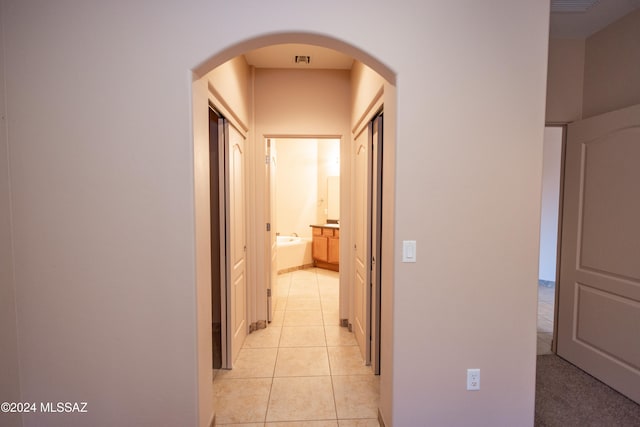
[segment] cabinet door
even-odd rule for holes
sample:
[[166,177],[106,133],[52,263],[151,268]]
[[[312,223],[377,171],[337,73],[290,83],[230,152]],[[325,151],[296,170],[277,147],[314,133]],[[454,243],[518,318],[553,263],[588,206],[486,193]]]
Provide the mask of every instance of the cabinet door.
[[328,260],[328,238],[323,236],[314,236],[312,244],[312,257],[316,260],[327,262]]
[[334,264],[338,264],[339,262],[339,239],[337,238],[332,238],[328,239],[328,262]]

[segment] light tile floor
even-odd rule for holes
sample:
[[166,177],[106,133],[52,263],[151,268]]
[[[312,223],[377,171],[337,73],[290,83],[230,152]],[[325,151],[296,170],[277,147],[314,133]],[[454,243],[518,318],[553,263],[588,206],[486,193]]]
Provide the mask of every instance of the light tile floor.
[[354,336],[347,329],[339,326],[338,303],[338,273],[321,269],[307,269],[279,275],[275,299],[275,317],[266,329],[258,330],[247,336],[233,370],[217,370],[214,380],[214,406],[216,413],[216,425],[287,427],[371,427],[378,426],[377,413],[379,394],[379,377],[372,374],[371,367],[365,366]]
[[551,348],[553,332],[554,313],[555,287],[551,287],[540,284],[538,286],[538,310],[537,333],[537,354],[551,354]]

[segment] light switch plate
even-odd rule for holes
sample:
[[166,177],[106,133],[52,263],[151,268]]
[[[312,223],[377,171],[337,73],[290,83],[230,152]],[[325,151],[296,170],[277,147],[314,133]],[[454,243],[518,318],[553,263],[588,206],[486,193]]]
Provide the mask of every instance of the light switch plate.
[[402,258],[402,262],[407,263],[416,263],[416,240],[404,240],[403,243]]

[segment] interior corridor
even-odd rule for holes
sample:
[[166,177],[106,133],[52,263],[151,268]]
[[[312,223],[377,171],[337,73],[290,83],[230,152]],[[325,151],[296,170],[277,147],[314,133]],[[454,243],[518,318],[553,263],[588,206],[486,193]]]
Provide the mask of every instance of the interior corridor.
[[353,334],[339,325],[338,297],[339,287],[338,272],[313,268],[279,275],[276,292],[274,321],[265,329],[256,331],[248,335],[233,370],[219,370],[214,375],[214,405],[216,412],[216,425],[269,426],[309,426],[313,427],[336,426],[378,427],[377,414],[379,394],[379,377],[372,374],[372,369],[364,364]]
[[537,332],[537,355],[552,354],[551,348],[552,344],[554,319],[555,289],[555,284],[551,285],[540,283],[538,286],[538,309]]

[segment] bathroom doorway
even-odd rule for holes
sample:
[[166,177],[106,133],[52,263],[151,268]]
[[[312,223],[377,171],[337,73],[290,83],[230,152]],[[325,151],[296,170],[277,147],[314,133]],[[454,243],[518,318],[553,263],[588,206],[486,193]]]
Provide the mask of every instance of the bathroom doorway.
[[[268,194],[265,198],[268,204],[265,210],[270,215],[268,222],[271,233],[269,248],[272,253],[267,255],[271,266],[278,274],[311,267],[315,264],[312,247],[313,236],[312,225],[330,224],[339,228],[340,218],[340,148],[341,140],[337,138],[317,138],[313,137],[291,138],[266,138],[267,156],[267,169],[265,176],[268,181]],[[272,290],[272,297],[276,297]]]

